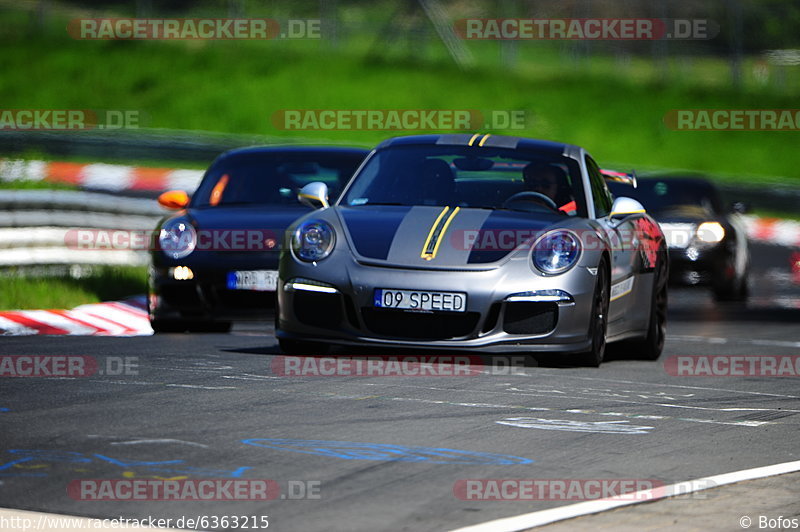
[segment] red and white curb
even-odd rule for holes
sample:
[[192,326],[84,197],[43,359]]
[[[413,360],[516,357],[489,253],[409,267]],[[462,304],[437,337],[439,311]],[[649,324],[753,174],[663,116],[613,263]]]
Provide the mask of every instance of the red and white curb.
[[81,305],[69,310],[24,310],[0,312],[0,335],[85,335],[108,336],[131,336],[148,335],[152,333],[143,296],[120,301]]
[[204,172],[199,170],[139,167],[98,163],[81,163],[10,159],[0,159],[0,180],[24,180],[71,184],[82,187],[115,192],[125,190],[158,191],[177,189],[193,192],[197,187]]
[[762,218],[754,216],[743,216],[746,225],[749,239],[753,241],[762,242],[789,247],[800,247],[800,221],[781,219]]

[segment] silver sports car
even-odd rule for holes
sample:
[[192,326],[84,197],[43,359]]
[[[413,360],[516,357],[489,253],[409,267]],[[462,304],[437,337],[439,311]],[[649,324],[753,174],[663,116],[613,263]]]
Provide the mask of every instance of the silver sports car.
[[337,345],[563,353],[584,364],[598,365],[603,359],[607,342],[626,340],[641,358],[656,359],[663,348],[666,326],[668,259],[664,237],[657,224],[634,199],[612,196],[597,164],[582,147],[511,136],[444,134],[392,138],[380,144],[366,159],[334,205],[328,206],[325,184],[312,182],[301,190],[299,197],[320,208],[295,221],[289,228],[280,260],[276,333],[283,352],[303,355]]

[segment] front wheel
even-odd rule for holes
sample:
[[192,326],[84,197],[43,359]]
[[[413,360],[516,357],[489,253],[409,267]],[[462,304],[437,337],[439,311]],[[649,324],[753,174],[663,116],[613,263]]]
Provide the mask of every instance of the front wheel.
[[652,298],[648,331],[647,336],[640,342],[635,345],[635,351],[641,359],[648,360],[657,360],[663,351],[666,335],[667,312],[668,302],[667,282],[666,275],[656,275],[654,279],[654,288]]
[[718,302],[746,302],[749,296],[749,275],[747,270],[740,279],[735,278],[728,282],[713,286],[712,290],[714,295],[714,299]]
[[605,258],[600,263],[597,270],[596,283],[592,304],[592,310],[589,328],[592,342],[590,350],[577,355],[577,361],[581,366],[598,367],[604,359],[606,347],[606,337],[608,321],[609,295],[609,273]]

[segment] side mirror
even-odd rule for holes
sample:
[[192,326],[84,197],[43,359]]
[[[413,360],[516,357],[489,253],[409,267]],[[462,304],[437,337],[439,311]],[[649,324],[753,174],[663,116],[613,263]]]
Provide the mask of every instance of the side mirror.
[[297,197],[301,204],[308,206],[315,209],[329,207],[328,198],[328,189],[326,184],[321,182],[312,182],[305,185],[298,193]]
[[189,202],[189,197],[185,191],[181,190],[173,190],[162,193],[157,200],[160,205],[168,209],[177,210],[185,208]]
[[645,213],[646,211],[640,202],[634,199],[626,197],[619,197],[614,200],[609,218],[618,219],[631,215]]
[[746,214],[750,209],[749,205],[744,202],[738,201],[731,204],[731,212],[742,214]]

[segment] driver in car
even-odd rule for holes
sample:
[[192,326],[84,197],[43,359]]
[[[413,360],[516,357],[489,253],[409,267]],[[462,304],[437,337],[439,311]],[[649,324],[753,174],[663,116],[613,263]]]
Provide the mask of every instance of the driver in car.
[[566,173],[561,167],[555,165],[543,163],[530,163],[523,170],[523,178],[525,183],[526,189],[546,196],[554,202],[558,210],[571,215],[576,212],[577,206],[572,196]]

